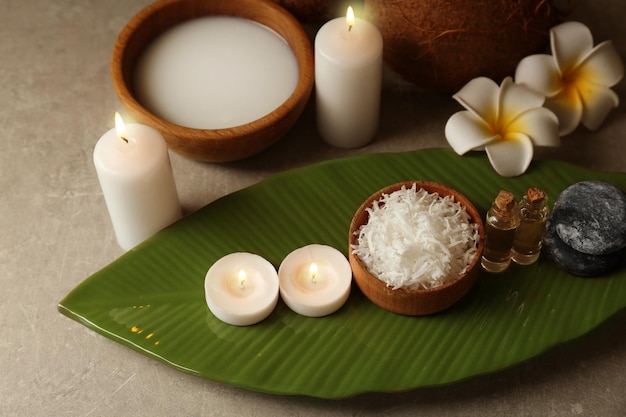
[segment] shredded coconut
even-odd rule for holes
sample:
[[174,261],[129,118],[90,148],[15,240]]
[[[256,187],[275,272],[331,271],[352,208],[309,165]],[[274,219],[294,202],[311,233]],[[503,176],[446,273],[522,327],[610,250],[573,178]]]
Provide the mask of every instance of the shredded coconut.
[[371,273],[393,288],[418,289],[431,288],[444,284],[466,270],[476,252],[479,239],[478,226],[472,222],[465,208],[451,196],[440,197],[438,193],[430,193],[414,184],[409,190],[404,186],[400,189],[389,194],[385,194],[368,209],[369,221],[354,233],[358,235],[358,243],[352,246],[353,253],[359,257]]

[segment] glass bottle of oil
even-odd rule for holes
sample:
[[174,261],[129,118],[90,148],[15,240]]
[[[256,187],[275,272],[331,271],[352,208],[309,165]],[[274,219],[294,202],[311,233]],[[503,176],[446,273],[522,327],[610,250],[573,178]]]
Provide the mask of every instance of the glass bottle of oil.
[[547,204],[547,197],[543,190],[531,186],[518,204],[520,217],[520,224],[516,232],[513,248],[512,260],[521,265],[529,265],[535,262],[538,258],[540,254],[547,219],[549,210]]
[[501,272],[507,269],[510,264],[515,233],[520,221],[516,202],[513,194],[504,190],[500,190],[486,216],[485,231],[486,236],[481,263],[483,269],[489,272]]

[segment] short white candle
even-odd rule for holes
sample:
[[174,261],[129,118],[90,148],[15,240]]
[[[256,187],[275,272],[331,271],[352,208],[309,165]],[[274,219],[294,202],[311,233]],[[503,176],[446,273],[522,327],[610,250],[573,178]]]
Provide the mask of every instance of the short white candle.
[[271,314],[277,304],[279,293],[279,288],[277,272],[273,265],[259,255],[243,252],[236,252],[222,257],[211,266],[206,275],[204,284],[206,302],[211,312],[219,319],[231,325],[242,326],[252,325],[261,321]]
[[130,249],[181,217],[181,210],[166,144],[161,134],[151,127],[139,124],[124,124],[120,116],[116,113],[116,127],[105,133],[98,141],[94,149],[93,158],[99,180],[118,243],[125,250]]
[[153,41],[140,58],[135,71],[134,86],[138,99],[144,106],[163,119],[182,126],[201,129],[217,129],[233,127],[254,121],[272,112],[288,99],[295,89],[299,75],[298,66],[294,53],[284,39],[267,27],[247,19],[223,16],[211,16],[191,20],[171,28]]
[[337,18],[326,23],[318,32],[315,39],[315,76],[317,123],[319,133],[326,142],[334,146],[344,148],[355,148],[363,146],[370,142],[376,135],[379,123],[380,99],[382,76],[383,39],[377,28],[365,20],[357,18],[352,21],[353,17],[349,8],[349,16],[345,18]]
[[279,268],[280,293],[283,300],[292,310],[302,315],[312,317],[319,317],[331,314],[337,310],[345,303],[349,296],[351,287],[352,273],[348,260],[341,252],[334,248],[326,245],[313,244],[294,250],[284,259]]

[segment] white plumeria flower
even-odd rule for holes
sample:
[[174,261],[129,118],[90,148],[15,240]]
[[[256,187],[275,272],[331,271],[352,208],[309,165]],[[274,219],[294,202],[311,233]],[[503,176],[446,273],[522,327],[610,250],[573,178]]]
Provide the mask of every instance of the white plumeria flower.
[[461,155],[471,150],[484,149],[494,170],[502,176],[511,177],[523,174],[529,166],[534,154],[534,146],[558,146],[560,142],[558,131],[558,119],[551,111],[543,107],[544,96],[525,87],[514,83],[510,77],[505,78],[500,87],[489,78],[479,77],[470,81],[452,97],[467,109],[456,113],[449,119],[445,127],[445,135],[453,150]]
[[622,62],[612,43],[608,41],[602,42],[594,48],[592,35],[587,26],[578,22],[567,22],[552,28],[550,32],[552,55],[540,54],[529,56],[520,61],[516,70],[515,81],[545,95],[546,99],[545,106],[553,111],[559,119],[560,131],[561,136],[569,134],[581,123],[590,130],[595,130],[600,126],[610,111],[619,104],[619,97],[610,89],[622,79],[624,71]]

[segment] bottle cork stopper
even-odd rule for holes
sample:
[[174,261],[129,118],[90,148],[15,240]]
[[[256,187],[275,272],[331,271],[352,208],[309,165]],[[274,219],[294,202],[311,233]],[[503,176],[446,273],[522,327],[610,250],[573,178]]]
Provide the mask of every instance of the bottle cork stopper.
[[539,188],[534,187],[530,187],[527,191],[527,195],[529,203],[538,203],[544,200],[545,199],[545,195],[544,191]]
[[509,211],[513,208],[515,203],[515,199],[514,195],[510,192],[505,190],[500,190],[495,200],[495,204],[498,209],[504,211]]

